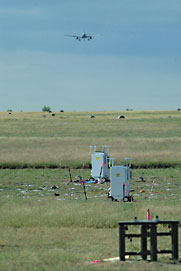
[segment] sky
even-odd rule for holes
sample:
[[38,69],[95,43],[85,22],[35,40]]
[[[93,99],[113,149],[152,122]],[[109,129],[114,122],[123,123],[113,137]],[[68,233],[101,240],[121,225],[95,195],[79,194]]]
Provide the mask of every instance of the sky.
[[[94,111],[131,109],[136,110],[176,110],[181,107],[181,0],[175,0],[90,0],[3,0],[0,3],[0,111],[6,111],[10,108],[14,111],[41,111],[44,106],[49,106],[54,111]],[[66,34],[79,35],[84,32],[94,37],[89,41],[78,41],[74,38],[65,36]]]

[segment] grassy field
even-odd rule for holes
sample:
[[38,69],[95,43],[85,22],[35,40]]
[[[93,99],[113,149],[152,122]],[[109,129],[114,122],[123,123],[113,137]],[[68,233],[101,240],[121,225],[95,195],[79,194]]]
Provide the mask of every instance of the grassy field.
[[[88,167],[90,159],[89,146],[94,145],[100,147],[104,145],[111,145],[111,155],[115,158],[118,163],[122,162],[124,157],[134,157],[133,165],[141,167],[164,167],[179,165],[181,164],[181,152],[177,150],[181,149],[181,115],[180,111],[148,112],[141,112],[127,111],[125,112],[95,112],[81,113],[73,112],[55,113],[54,117],[48,113],[27,113],[21,112],[9,114],[7,113],[0,113],[0,167],[3,168],[9,167],[13,168],[32,167],[63,167],[67,166],[76,167],[80,167],[84,164]],[[118,115],[124,115],[126,119],[118,119]],[[93,119],[89,118],[92,114],[96,117]]]
[[[180,181],[181,171],[181,117],[180,112],[123,112],[55,113],[54,117],[47,113],[11,113],[0,113],[0,169],[0,270],[7,271],[29,271],[106,270],[125,271],[138,270],[143,271],[147,270],[176,271],[181,270],[181,232],[179,226],[179,261],[170,260],[170,255],[159,255],[159,262],[141,261],[139,257],[131,257],[124,262],[116,261],[112,262],[103,260],[118,256],[118,221],[131,220],[136,216],[140,219],[146,219],[147,210],[149,207],[151,219],[158,215],[160,219],[181,220],[181,185]],[[104,145],[110,145],[110,155],[115,157],[118,164],[123,162],[123,158],[129,156],[134,157],[133,164],[133,178],[130,184],[130,188],[134,198],[133,204],[120,202],[112,202],[107,199],[107,194],[109,183],[99,184],[86,184],[88,201],[85,200],[82,185],[78,183],[70,183],[68,169],[63,167],[71,167],[73,181],[76,175],[81,175],[84,180],[89,179],[90,175],[89,163],[90,159],[89,145],[96,145],[100,147]],[[170,239],[167,237],[159,238],[159,249],[170,249]],[[136,241],[126,243],[128,249],[139,250],[140,244]],[[155,185],[150,197],[151,184],[154,179]],[[139,177],[143,175],[145,182],[139,182]],[[124,115],[126,119],[118,119],[118,115]],[[95,115],[95,119],[90,119],[90,115]],[[98,259],[98,263],[91,262]]]
[[[179,261],[175,262],[171,260],[169,255],[159,256],[159,260],[157,263],[141,262],[139,257],[132,257],[124,263],[118,261],[112,262],[104,262],[104,259],[110,258],[118,256],[118,229],[117,222],[124,220],[132,220],[136,216],[140,219],[146,219],[147,208],[150,208],[150,215],[153,220],[157,214],[162,220],[166,219],[181,220],[180,205],[181,199],[180,168],[171,168],[167,169],[137,169],[133,170],[133,179],[130,186],[134,199],[133,206],[129,203],[118,202],[114,202],[107,200],[107,192],[109,187],[109,183],[99,184],[87,184],[86,187],[88,200],[85,200],[82,185],[78,183],[70,183],[68,169],[7,169],[1,170],[0,196],[0,227],[1,231],[0,242],[0,270],[37,270],[117,270],[130,270],[133,268],[136,270],[164,270],[167,265],[167,270],[181,270],[181,265]],[[78,173],[85,179],[89,178],[90,170],[86,169],[74,169],[72,172],[73,181]],[[165,237],[159,241],[159,249],[170,249],[170,240]],[[141,245],[136,242],[128,242],[127,248],[133,250],[138,251]],[[153,180],[156,182],[152,193],[149,200],[151,185]],[[138,182],[138,176],[144,176],[145,182]],[[181,232],[179,232],[179,249],[181,249]],[[99,260],[99,263],[91,263],[95,260]],[[58,189],[51,189],[54,185]],[[54,195],[57,192],[58,196]]]

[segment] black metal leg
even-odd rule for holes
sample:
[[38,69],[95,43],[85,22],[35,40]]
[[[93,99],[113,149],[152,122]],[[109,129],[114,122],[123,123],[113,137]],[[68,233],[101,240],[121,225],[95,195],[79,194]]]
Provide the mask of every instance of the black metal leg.
[[172,224],[171,228],[172,232],[171,231],[172,246],[172,255],[173,259],[178,259],[178,225],[176,224]]
[[150,235],[150,246],[151,260],[153,261],[157,261],[157,229],[156,225],[152,224],[151,226]]
[[125,230],[124,226],[119,225],[119,254],[120,260],[125,261]]
[[142,259],[145,260],[147,259],[147,225],[142,225],[141,228],[141,251]]

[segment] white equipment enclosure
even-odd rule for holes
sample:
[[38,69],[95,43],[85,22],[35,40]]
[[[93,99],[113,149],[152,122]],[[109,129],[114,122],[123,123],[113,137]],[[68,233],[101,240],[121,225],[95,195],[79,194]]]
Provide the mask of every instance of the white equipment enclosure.
[[91,177],[95,179],[95,180],[102,179],[109,179],[108,173],[109,159],[108,152],[109,154],[109,146],[105,146],[102,148],[104,148],[102,152],[98,151],[96,151],[96,146],[90,146],[91,158],[91,167],[92,165],[91,173]]
[[129,195],[130,190],[129,186],[129,182],[132,178],[132,173],[130,169],[131,165],[131,158],[125,158],[126,162],[126,165],[120,166],[116,166],[112,165],[112,166],[110,169],[110,189],[108,197],[112,199],[113,200],[125,200],[125,199],[129,200],[130,196]]

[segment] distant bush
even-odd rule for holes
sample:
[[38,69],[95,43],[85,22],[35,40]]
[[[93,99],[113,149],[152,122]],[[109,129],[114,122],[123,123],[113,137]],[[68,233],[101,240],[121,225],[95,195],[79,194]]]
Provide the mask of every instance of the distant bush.
[[50,112],[51,110],[52,109],[48,106],[44,106],[42,109],[43,112]]
[[118,119],[125,119],[125,116],[124,115],[120,115],[119,117],[118,115]]

